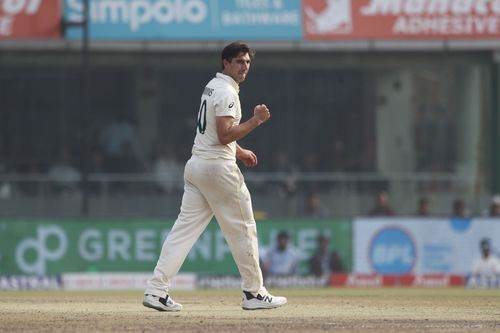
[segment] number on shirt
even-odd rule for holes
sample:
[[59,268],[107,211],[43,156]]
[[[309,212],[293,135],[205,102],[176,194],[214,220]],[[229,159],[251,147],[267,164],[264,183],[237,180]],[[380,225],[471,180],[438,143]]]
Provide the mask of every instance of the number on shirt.
[[203,100],[202,105],[201,103],[200,109],[198,114],[197,127],[200,134],[204,134],[206,129],[206,120],[207,104],[206,100]]

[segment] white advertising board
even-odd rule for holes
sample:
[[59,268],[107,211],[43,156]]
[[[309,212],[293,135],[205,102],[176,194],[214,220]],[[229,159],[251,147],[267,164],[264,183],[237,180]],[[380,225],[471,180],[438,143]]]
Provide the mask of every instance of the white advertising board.
[[472,261],[480,255],[479,243],[485,238],[489,239],[493,254],[498,256],[500,249],[500,219],[458,219],[436,218],[409,218],[386,217],[382,218],[356,218],[353,223],[353,273],[404,274],[444,273],[465,274],[471,273]]

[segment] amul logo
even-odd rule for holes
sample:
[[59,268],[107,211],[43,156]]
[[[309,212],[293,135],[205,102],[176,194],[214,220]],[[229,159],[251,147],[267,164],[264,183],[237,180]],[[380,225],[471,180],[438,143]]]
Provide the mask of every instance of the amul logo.
[[55,261],[61,259],[66,252],[68,247],[68,241],[66,233],[59,227],[54,225],[50,225],[46,226],[39,226],[37,229],[36,237],[25,239],[19,243],[16,249],[16,261],[19,267],[24,273],[42,275],[46,273],[46,265],[48,261]]

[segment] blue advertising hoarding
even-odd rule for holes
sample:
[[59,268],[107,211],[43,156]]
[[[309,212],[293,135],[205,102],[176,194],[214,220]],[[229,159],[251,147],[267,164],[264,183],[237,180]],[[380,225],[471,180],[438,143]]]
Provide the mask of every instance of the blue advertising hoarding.
[[[302,40],[301,0],[295,0],[116,0],[90,0],[90,38],[94,40],[184,40],[188,39],[205,40],[238,39],[283,40]],[[83,0],[64,0],[64,16],[67,21],[81,21],[83,14]],[[66,33],[66,37],[70,39],[81,38],[81,28],[72,27]]]

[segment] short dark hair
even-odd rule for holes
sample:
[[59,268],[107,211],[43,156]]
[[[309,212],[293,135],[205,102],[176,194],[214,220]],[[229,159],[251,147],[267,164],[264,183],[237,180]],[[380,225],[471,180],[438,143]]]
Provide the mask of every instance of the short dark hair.
[[489,239],[483,238],[480,242],[480,246],[481,250],[490,250],[490,244]]
[[223,60],[227,60],[227,61],[231,62],[233,58],[237,57],[240,53],[248,53],[250,57],[250,59],[253,59],[255,55],[255,51],[252,49],[246,44],[242,42],[237,41],[231,43],[224,47],[224,48],[221,53],[221,56],[222,68],[224,68]]
[[289,234],[285,231],[283,230],[279,232],[277,238],[280,239],[289,239]]

